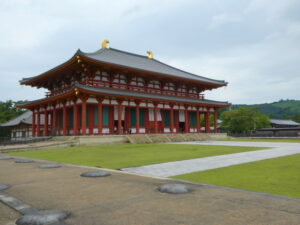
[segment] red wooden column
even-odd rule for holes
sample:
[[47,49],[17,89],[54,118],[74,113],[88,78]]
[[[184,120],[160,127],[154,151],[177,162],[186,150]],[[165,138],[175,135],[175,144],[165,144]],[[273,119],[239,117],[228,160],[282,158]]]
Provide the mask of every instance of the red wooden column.
[[57,114],[56,107],[56,103],[53,103],[53,115],[52,130],[52,134],[57,135]]
[[102,130],[103,126],[102,121],[102,103],[104,99],[99,97],[98,99],[97,97],[98,105],[98,134],[102,134]]
[[210,133],[210,120],[209,116],[210,116],[209,108],[207,108],[207,111],[205,113],[205,131],[206,133]]
[[67,113],[66,106],[66,102],[63,102],[63,136],[66,136],[67,134]]
[[157,108],[158,104],[157,103],[153,103],[154,105],[154,133],[158,133],[158,106]]
[[174,131],[174,105],[172,104],[170,104],[171,109],[170,110],[170,132],[173,133]]
[[81,118],[82,122],[81,120],[82,124],[81,128],[82,130],[82,135],[86,135],[86,102],[88,98],[89,97],[81,97],[82,105],[82,113]]
[[197,128],[197,132],[200,133],[201,131],[200,115],[199,109],[197,106],[196,118]]
[[53,124],[53,115],[52,111],[50,112],[49,110],[50,120],[50,124],[49,128],[48,135],[52,136]]
[[136,105],[136,134],[139,134],[140,126],[140,114],[139,110],[140,112],[140,108],[139,106],[140,102],[139,101],[135,101]]
[[188,107],[189,106],[185,105],[185,133],[189,133],[189,128],[188,113]]
[[37,131],[36,129],[37,135],[35,136],[40,136],[40,112],[38,108],[37,115]]
[[214,133],[217,133],[217,109],[214,109]]
[[44,112],[44,136],[48,136],[48,116],[47,105],[45,105]]
[[35,121],[36,117],[35,109],[32,109],[32,137],[35,137],[36,135],[36,119]]
[[73,101],[73,136],[79,135],[78,134],[78,111],[77,102],[77,98],[74,98]]
[[123,108],[122,103],[123,101],[122,100],[118,100],[118,134],[122,134],[122,106]]

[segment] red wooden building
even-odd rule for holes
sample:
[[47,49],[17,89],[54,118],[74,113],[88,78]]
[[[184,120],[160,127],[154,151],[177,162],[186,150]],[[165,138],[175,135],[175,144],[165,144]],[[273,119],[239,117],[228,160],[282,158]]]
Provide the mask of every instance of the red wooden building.
[[182,133],[201,132],[200,116],[205,115],[205,132],[213,132],[217,132],[217,122],[212,131],[210,127],[210,115],[214,114],[214,121],[217,121],[217,113],[218,109],[230,106],[229,102],[220,102],[205,99],[202,93],[206,90],[210,90],[228,85],[225,81],[215,80],[192,74],[170,66],[154,59],[151,51],[147,52],[149,56],[143,56],[107,47],[108,41],[103,41],[101,49],[93,53],[85,53],[79,50],[75,54],[70,60],[40,75],[20,80],[20,84],[49,89],[45,98],[25,103],[18,106],[31,110],[33,114],[32,123],[32,136],[39,136],[41,127],[41,114],[45,119],[44,136],[57,135],[85,135],[108,134],[172,133]]

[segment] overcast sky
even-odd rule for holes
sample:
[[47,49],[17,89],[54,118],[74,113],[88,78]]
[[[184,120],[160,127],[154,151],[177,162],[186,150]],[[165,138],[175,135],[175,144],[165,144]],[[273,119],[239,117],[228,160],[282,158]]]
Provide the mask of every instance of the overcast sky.
[[300,0],[294,0],[122,0],[107,1],[97,0],[0,0],[0,101],[11,99],[16,100],[32,100],[44,97],[45,90],[24,86],[20,86],[18,81],[24,77],[34,76],[46,71],[69,59],[79,47],[82,51],[91,52],[98,50],[103,39],[109,39],[111,47],[140,54],[146,55],[146,50],[153,50],[155,58],[171,65],[190,72],[215,79],[226,80],[229,84],[226,88],[205,92],[207,98],[235,103],[262,103],[276,101],[282,99],[300,99]]

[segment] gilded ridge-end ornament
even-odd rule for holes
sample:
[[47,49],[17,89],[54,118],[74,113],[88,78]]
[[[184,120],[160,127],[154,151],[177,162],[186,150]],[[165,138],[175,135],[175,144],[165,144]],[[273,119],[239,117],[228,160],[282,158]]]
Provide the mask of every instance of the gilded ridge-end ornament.
[[101,44],[101,47],[104,48],[109,49],[108,43],[110,43],[109,40],[103,40]]
[[153,59],[154,55],[153,57],[153,52],[149,50],[147,51],[148,57],[149,59]]
[[79,91],[76,87],[75,91],[75,95],[78,96],[79,95]]

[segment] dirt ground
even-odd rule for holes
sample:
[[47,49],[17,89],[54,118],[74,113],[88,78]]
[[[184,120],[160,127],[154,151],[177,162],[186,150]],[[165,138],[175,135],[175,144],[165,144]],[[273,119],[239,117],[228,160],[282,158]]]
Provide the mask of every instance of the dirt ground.
[[[187,184],[193,189],[192,193],[175,195],[157,192],[159,184],[175,182],[167,179],[159,179],[134,175],[119,171],[113,171],[111,176],[100,178],[88,178],[80,177],[80,173],[99,169],[61,164],[62,168],[48,169],[39,169],[37,166],[46,162],[38,161],[34,163],[22,164],[14,163],[14,160],[0,160],[0,183],[12,185],[5,192],[18,199],[39,209],[52,209],[70,211],[72,216],[66,220],[66,224],[83,225],[182,225],[260,225],[279,225],[283,224],[294,225],[300,225],[300,199],[292,199],[264,194],[205,185]],[[10,225],[20,215],[0,202],[0,225]]]

